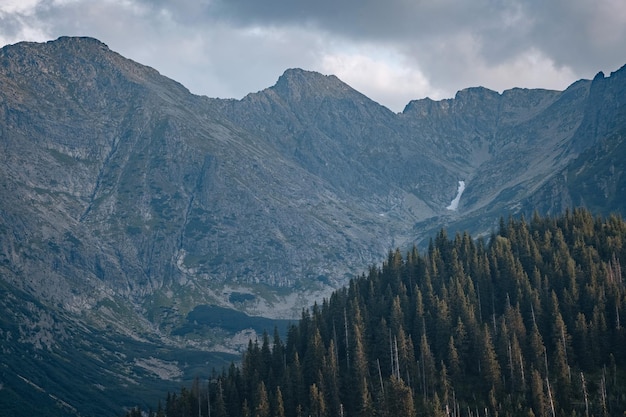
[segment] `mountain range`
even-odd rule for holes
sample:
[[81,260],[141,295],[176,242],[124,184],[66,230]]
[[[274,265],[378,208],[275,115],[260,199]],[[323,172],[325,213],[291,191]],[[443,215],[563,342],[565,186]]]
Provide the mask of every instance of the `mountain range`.
[[[480,87],[459,91],[454,98],[436,101],[427,98],[409,102],[402,113],[394,113],[332,76],[289,68],[273,86],[238,100],[200,97],[154,70],[123,57],[95,39],[66,37],[45,43],[20,43],[0,49],[0,284],[1,338],[6,359],[1,367],[0,401],[43,394],[62,413],[95,414],[72,403],[70,391],[83,380],[84,395],[111,396],[103,384],[92,382],[96,376],[122,381],[152,378],[155,385],[191,377],[200,365],[225,363],[254,328],[285,325],[280,319],[293,319],[301,310],[385,258],[389,249],[425,247],[438,230],[468,231],[477,236],[490,234],[502,217],[559,213],[568,207],[585,206],[597,214],[626,213],[625,143],[626,123],[626,68],[574,83],[564,91],[516,88],[499,93]],[[69,352],[75,352],[89,375],[48,378],[63,372]],[[51,364],[48,373],[40,372],[42,361]]]

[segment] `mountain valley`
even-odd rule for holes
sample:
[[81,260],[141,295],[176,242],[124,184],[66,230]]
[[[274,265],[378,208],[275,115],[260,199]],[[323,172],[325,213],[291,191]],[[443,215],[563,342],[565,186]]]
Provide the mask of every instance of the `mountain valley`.
[[[79,407],[80,396],[99,391],[100,398],[111,397],[107,387],[147,380],[160,389],[189,380],[208,369],[225,365],[265,328],[283,330],[306,308],[385,259],[391,249],[425,248],[442,227],[451,235],[468,230],[474,236],[489,236],[502,218],[562,213],[566,208],[585,206],[597,214],[626,213],[626,68],[574,83],[564,91],[516,88],[499,93],[478,86],[459,91],[454,98],[436,101],[427,98],[409,102],[402,113],[393,113],[333,76],[290,68],[270,87],[237,100],[197,96],[153,69],[124,58],[95,39],[66,37],[45,43],[20,43],[0,49],[0,309],[3,358],[0,370],[0,404],[44,395],[60,415],[95,415],[131,401],[105,402],[102,408]],[[66,370],[71,357],[85,372],[79,377]],[[208,311],[222,319],[202,321]],[[69,392],[77,386],[83,387],[75,397]],[[457,201],[460,182],[465,186]]]

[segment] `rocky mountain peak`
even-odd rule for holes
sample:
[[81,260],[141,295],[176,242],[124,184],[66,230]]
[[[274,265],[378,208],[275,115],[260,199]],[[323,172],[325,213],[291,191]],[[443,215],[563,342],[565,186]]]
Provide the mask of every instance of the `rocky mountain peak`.
[[83,55],[87,54],[107,52],[111,52],[108,46],[97,39],[90,37],[82,37],[62,36],[55,40],[51,40],[44,43],[23,41],[11,45],[7,45],[0,49],[0,56],[5,56],[8,54],[15,56],[26,53],[31,57],[57,53],[70,54],[79,54]]
[[290,97],[297,97],[309,95],[323,95],[329,93],[350,91],[353,89],[333,75],[324,75],[318,72],[302,70],[298,68],[286,70],[279,78],[276,84],[271,88],[281,96]]
[[405,107],[402,114],[418,116],[428,116],[433,114],[433,112],[448,112],[467,111],[466,107],[477,108],[483,108],[490,103],[494,103],[495,101],[499,100],[501,95],[497,92],[483,87],[472,87],[458,91],[453,98],[438,100],[433,100],[430,98],[419,99],[410,101]]
[[471,87],[460,90],[454,95],[456,100],[468,101],[479,98],[485,99],[483,98],[495,99],[501,95],[495,91],[481,86],[476,87]]
[[65,36],[45,43],[23,42],[3,47],[0,51],[0,77],[5,84],[22,90],[20,95],[28,94],[36,102],[45,101],[49,103],[59,100],[62,96],[71,103],[78,104],[85,110],[89,109],[101,111],[129,100],[131,92],[138,87],[145,92],[158,95],[165,101],[187,100],[190,96],[189,91],[179,83],[161,75],[157,70],[126,58],[111,50],[107,45],[96,39],[88,37],[71,37]]
[[347,99],[352,100],[357,99],[370,101],[369,99],[346,84],[334,75],[324,75],[318,72],[310,71],[295,68],[286,70],[278,79],[275,85],[261,92],[270,96],[274,96],[281,101],[296,105],[305,104],[309,105],[321,102],[327,100],[345,100]]
[[109,46],[96,38],[85,36],[62,36],[54,40],[49,41],[46,43],[56,48],[65,50],[88,51],[90,50],[95,51],[110,51]]

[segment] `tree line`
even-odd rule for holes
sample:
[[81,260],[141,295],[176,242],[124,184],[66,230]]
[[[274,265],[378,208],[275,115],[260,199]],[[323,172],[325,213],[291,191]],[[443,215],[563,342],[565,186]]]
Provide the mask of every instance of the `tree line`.
[[[626,407],[626,290],[621,265],[626,259],[626,224],[619,216],[596,217],[582,208],[557,216],[500,220],[499,230],[486,239],[473,239],[466,233],[450,237],[442,229],[421,254],[416,247],[403,254],[400,250],[391,251],[382,266],[374,266],[320,303],[302,312],[299,322],[289,328],[285,342],[276,331],[263,334],[261,340],[250,341],[240,364],[213,373],[209,380],[196,380],[192,386],[170,394],[150,414],[156,416],[264,417],[467,416],[622,416]],[[139,408],[127,412],[129,417],[141,414]]]

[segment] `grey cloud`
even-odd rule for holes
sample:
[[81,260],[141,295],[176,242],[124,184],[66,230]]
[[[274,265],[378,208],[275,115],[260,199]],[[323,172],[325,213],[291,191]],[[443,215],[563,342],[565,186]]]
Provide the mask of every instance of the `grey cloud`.
[[[533,43],[540,46],[559,65],[567,65],[585,72],[597,70],[599,65],[608,66],[612,69],[616,69],[625,63],[626,57],[626,3],[621,2],[578,0],[557,0],[548,2],[537,2],[534,10],[535,30],[529,35]],[[615,34],[613,38],[603,36],[608,32]],[[617,19],[612,21],[609,16],[614,12]]]
[[436,36],[451,31],[456,31],[478,26],[489,26],[500,20],[502,15],[509,13],[509,9],[517,7],[517,2],[486,0],[448,0],[430,1],[390,0],[383,2],[379,0],[268,0],[264,1],[250,0],[209,0],[201,2],[189,0],[176,1],[172,0],[137,0],[147,7],[157,10],[167,10],[181,22],[204,24],[207,19],[225,21],[236,26],[306,26],[314,30],[325,31],[349,38],[364,40],[385,40],[406,41],[415,36]]
[[18,36],[21,31],[23,27],[23,22],[19,18],[15,16],[9,15],[4,16],[0,15],[0,28],[2,28],[0,32],[0,36],[7,39],[13,39]]
[[[481,42],[481,54],[486,61],[493,64],[505,61],[531,48],[541,50],[559,66],[569,66],[584,72],[599,65],[619,66],[626,56],[626,21],[609,21],[602,14],[612,7],[625,7],[620,2],[581,0],[528,0],[524,1],[506,0],[406,1],[352,0],[348,1],[322,0],[313,2],[306,0],[270,0],[261,2],[256,0],[217,0],[207,9],[240,25],[288,25],[303,24],[356,40],[394,42],[400,46],[409,47],[414,44],[445,44],[445,40],[466,32]],[[611,40],[603,39],[591,29],[593,24],[605,25],[617,35]]]
[[[618,39],[604,40],[590,29],[594,21],[602,21],[603,8],[611,6],[610,0],[470,0],[451,0],[429,1],[391,0],[383,2],[376,0],[201,0],[136,0],[136,4],[150,10],[149,20],[157,18],[164,12],[183,30],[193,28],[204,32],[221,23],[235,28],[258,27],[276,27],[280,28],[303,27],[313,32],[323,33],[329,38],[335,37],[356,42],[379,42],[392,45],[399,50],[417,50],[427,48],[446,48],[429,55],[433,58],[440,57],[442,63],[454,59],[458,51],[449,45],[457,38],[470,35],[477,41],[480,55],[488,64],[495,65],[506,61],[531,48],[541,50],[559,66],[569,66],[584,74],[599,66],[619,67],[626,54],[626,22],[602,22],[608,26],[613,25]],[[440,66],[434,61],[422,65]],[[612,2],[618,7],[621,2]]]
[[239,24],[250,25],[261,25],[265,24],[278,25],[308,24],[312,27],[353,38],[364,39],[402,40],[412,36],[431,36],[455,28],[462,28],[473,23],[486,22],[495,11],[488,1],[483,0],[431,1],[423,1],[391,0],[383,2],[378,0],[347,0],[343,1],[329,0],[310,1],[306,0],[270,0],[261,2],[253,0],[216,0],[210,7],[210,11]]

